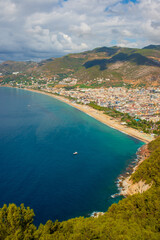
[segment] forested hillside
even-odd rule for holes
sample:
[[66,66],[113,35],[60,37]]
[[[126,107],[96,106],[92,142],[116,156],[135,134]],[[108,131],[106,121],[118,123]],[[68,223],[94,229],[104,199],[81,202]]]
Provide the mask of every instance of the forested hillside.
[[144,161],[139,167],[137,171],[133,174],[132,179],[136,182],[142,179],[147,182],[152,184],[151,188],[142,194],[135,194],[122,200],[117,204],[113,204],[104,215],[97,218],[92,217],[88,218],[81,217],[61,222],[53,222],[49,220],[45,225],[40,225],[37,229],[33,223],[34,214],[32,209],[26,208],[22,205],[19,207],[11,203],[8,207],[5,204],[0,210],[0,239],[14,239],[18,240],[23,239],[36,239],[47,240],[54,239],[61,240],[72,239],[78,240],[99,239],[103,240],[107,239],[112,240],[159,240],[160,238],[160,160],[160,137],[149,144],[149,149],[151,153],[149,158]]

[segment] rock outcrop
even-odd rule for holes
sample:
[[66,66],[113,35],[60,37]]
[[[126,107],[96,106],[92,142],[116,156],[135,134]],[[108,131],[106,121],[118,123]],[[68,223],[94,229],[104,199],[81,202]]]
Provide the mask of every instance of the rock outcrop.
[[[152,184],[146,184],[146,182],[141,180],[139,182],[135,183],[132,182],[131,176],[123,177],[123,176],[118,180],[120,181],[121,189],[120,195],[126,196],[135,194],[136,193],[142,193],[150,188]],[[135,171],[136,171],[139,166],[144,160],[150,156],[150,153],[148,149],[148,145],[147,144],[143,146],[139,149],[139,150],[137,154],[138,160],[139,160],[137,164],[133,169],[132,175]]]

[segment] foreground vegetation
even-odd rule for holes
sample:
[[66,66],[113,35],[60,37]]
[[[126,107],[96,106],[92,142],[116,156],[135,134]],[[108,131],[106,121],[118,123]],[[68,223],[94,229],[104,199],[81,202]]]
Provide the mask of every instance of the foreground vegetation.
[[81,217],[61,222],[53,222],[49,220],[45,225],[40,224],[40,225],[37,229],[33,222],[34,212],[30,208],[26,208],[22,204],[19,208],[15,204],[11,204],[7,207],[5,204],[0,210],[0,240],[4,239],[9,240],[14,239],[19,240],[23,239],[28,240],[34,240],[38,239],[43,240],[53,240],[51,239],[64,240],[68,239],[71,240],[87,240],[91,239],[112,240],[160,240],[160,160],[160,137],[149,144],[149,149],[151,153],[150,157],[142,163],[132,178],[136,182],[142,179],[145,181],[152,183],[152,187],[147,191],[142,194],[136,194],[128,197],[122,200],[117,204],[113,204],[104,215],[97,218],[87,218]]

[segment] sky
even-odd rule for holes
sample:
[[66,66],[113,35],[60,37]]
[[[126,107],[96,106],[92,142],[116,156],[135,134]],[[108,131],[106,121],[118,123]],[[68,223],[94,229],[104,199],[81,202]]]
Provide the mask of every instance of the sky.
[[150,44],[160,44],[160,0],[0,0],[0,61],[9,60],[38,60],[53,57],[57,57],[72,53],[80,52],[104,46],[115,46],[141,48]]

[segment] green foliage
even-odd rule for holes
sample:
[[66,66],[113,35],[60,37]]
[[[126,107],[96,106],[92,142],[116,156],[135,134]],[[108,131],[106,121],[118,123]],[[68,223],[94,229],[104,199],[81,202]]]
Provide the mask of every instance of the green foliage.
[[91,86],[88,86],[84,84],[78,84],[74,86],[77,87],[78,86],[80,88],[91,88]]
[[148,144],[148,147],[151,152],[152,152],[157,149],[158,149],[159,146],[160,148],[160,137],[159,137],[155,140],[157,141],[153,141]]
[[159,136],[156,140],[151,142],[148,147],[149,147],[149,149],[152,153],[149,158],[144,161],[139,167],[138,169],[132,176],[133,181],[136,182],[140,181],[141,179],[147,182],[147,183],[151,183],[157,186],[160,186],[160,138]]
[[20,207],[18,207],[14,204],[9,204],[9,206],[5,205],[0,210],[0,238],[1,240],[5,239],[10,240],[14,239],[19,240],[24,239],[28,240],[29,239],[33,239],[33,235],[36,229],[32,222],[33,222],[34,212],[28,206],[27,210],[22,203]]
[[76,88],[76,86],[65,86],[64,89],[67,90],[71,90]]

